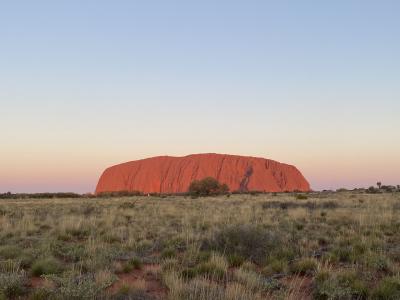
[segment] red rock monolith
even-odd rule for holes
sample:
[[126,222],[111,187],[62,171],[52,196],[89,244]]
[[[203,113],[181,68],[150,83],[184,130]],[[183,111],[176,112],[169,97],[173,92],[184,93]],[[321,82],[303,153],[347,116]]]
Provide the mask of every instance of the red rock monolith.
[[273,192],[296,191],[310,191],[310,185],[298,169],[294,166],[267,159],[254,157],[219,154],[195,154],[182,157],[161,156],[123,163],[107,168],[101,176],[96,188],[96,193],[122,191],[139,191],[145,193],[182,193],[187,192],[189,186],[192,181],[202,179],[206,177],[215,177],[221,184],[226,183],[232,191],[250,191]]

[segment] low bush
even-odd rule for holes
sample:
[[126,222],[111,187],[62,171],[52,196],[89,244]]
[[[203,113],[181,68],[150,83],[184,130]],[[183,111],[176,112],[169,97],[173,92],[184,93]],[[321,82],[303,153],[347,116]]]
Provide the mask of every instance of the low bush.
[[387,277],[381,280],[377,286],[372,292],[371,297],[371,299],[382,300],[393,300],[400,299],[400,279],[399,275],[394,277]]
[[[334,300],[351,299],[367,299],[368,293],[368,289],[364,282],[360,278],[357,273],[351,272],[331,273],[327,271],[322,271],[317,274],[315,279],[314,292],[314,299],[319,300],[323,300],[330,299]],[[389,299],[388,297],[383,299]]]
[[189,188],[188,193],[193,196],[209,196],[225,194],[229,192],[229,188],[226,184],[222,184],[218,182],[215,178],[209,177],[207,177],[201,180],[195,180],[190,184]]
[[290,201],[270,201],[262,203],[262,207],[263,209],[267,209],[278,208],[284,210],[288,209],[303,208],[312,210],[317,209],[335,209],[339,207],[338,203],[337,203],[333,201],[326,201],[324,202],[322,201],[318,203],[315,201],[300,202]]
[[258,264],[263,264],[266,260],[268,253],[272,252],[276,249],[281,249],[283,246],[282,236],[279,232],[271,230],[255,225],[246,224],[248,225],[229,225],[216,232],[215,236],[210,240],[204,242],[203,247],[210,248],[226,254],[228,255],[237,255],[248,259]]
[[194,279],[184,286],[180,294],[180,297],[171,299],[184,300],[188,299],[195,300],[204,300],[208,299],[221,300],[225,299],[224,295],[224,291],[223,287],[222,287],[217,284],[204,279]]
[[118,293],[109,299],[116,300],[155,300],[158,299],[148,294],[145,290],[137,289],[131,287],[129,286],[125,285],[120,288],[121,289],[117,292]]
[[127,263],[122,266],[122,270],[124,273],[128,273],[135,269],[139,270],[140,269],[142,268],[142,262],[139,258],[135,257],[135,258],[130,259]]
[[77,276],[59,277],[55,275],[49,275],[45,277],[52,281],[55,285],[55,289],[54,293],[57,295],[57,299],[104,299],[104,288],[110,285],[110,282],[103,282],[100,284],[96,281],[93,275]]
[[350,263],[354,262],[355,258],[351,247],[347,246],[341,246],[334,248],[331,252],[327,253],[327,257],[331,262],[338,263]]
[[317,269],[317,263],[314,259],[308,258],[304,258],[294,262],[290,267],[291,274],[292,273],[302,275],[313,275]]
[[52,297],[53,291],[48,288],[42,287],[38,287],[40,288],[36,288],[30,296],[29,300],[43,300],[52,299]]
[[303,194],[297,194],[296,197],[296,199],[300,200],[304,200],[308,199],[308,196]]
[[26,292],[27,279],[23,273],[9,273],[1,274],[0,272],[0,295],[2,294],[9,299],[24,295]]
[[19,256],[21,252],[21,248],[16,246],[11,245],[8,245],[0,247],[0,258],[7,259],[14,259],[18,257]]
[[273,260],[269,260],[268,264],[262,271],[263,274],[267,276],[272,276],[276,274],[282,274],[286,273],[288,268],[288,264],[286,260],[282,259],[271,259]]
[[68,262],[77,262],[84,259],[84,258],[88,257],[88,255],[87,251],[83,245],[70,243],[54,242],[51,245],[52,254],[56,257]]
[[143,193],[139,191],[113,191],[111,192],[102,192],[97,194],[96,196],[101,198],[118,197],[126,197],[139,196],[143,195]]
[[137,258],[132,258],[129,262],[130,265],[136,269],[141,269],[143,264],[142,265],[142,261],[139,258],[135,257]]
[[223,256],[217,254],[213,254],[210,258],[210,260],[204,263],[202,263],[196,267],[196,273],[210,278],[220,280],[224,278],[227,272],[228,266],[228,264],[226,260]]
[[228,262],[231,267],[238,267],[242,265],[244,263],[245,259],[240,255],[233,253],[235,254],[232,254],[228,255]]
[[63,268],[62,264],[56,259],[51,257],[49,258],[40,259],[34,262],[31,268],[31,271],[33,276],[37,276],[53,274],[58,274],[62,272]]
[[365,254],[363,261],[366,266],[371,269],[375,271],[386,272],[390,272],[391,270],[391,266],[392,264],[387,257],[374,253],[370,253],[366,255]]
[[176,250],[172,248],[167,248],[162,251],[161,256],[163,258],[172,258],[176,256]]

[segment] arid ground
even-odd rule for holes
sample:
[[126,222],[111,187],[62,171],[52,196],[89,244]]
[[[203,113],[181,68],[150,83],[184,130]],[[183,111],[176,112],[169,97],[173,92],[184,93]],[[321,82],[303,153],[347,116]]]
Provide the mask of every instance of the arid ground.
[[0,200],[0,299],[242,299],[400,299],[400,193],[369,194],[357,192],[320,193],[304,194],[283,193],[279,194],[235,195],[192,199],[184,196],[154,197],[139,196],[135,197],[75,199],[42,199]]

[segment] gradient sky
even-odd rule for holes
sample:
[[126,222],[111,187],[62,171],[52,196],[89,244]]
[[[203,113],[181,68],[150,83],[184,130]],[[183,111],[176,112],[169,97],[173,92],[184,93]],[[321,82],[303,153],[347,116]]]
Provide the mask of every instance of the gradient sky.
[[380,182],[400,185],[400,1],[375,0],[299,1],[205,0],[199,1],[88,1],[34,1],[1,1],[0,9],[0,192],[74,191],[79,192],[92,192],[103,169],[117,163],[158,155],[180,155],[207,152],[260,156],[296,165],[316,189],[368,186]]

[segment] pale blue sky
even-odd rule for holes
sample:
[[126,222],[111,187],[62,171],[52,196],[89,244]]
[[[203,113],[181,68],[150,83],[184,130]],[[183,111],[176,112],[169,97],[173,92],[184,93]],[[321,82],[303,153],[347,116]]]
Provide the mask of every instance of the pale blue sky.
[[315,189],[370,185],[378,180],[400,185],[400,1],[81,1],[65,1],[4,1],[0,3],[0,91],[1,119],[0,191],[35,191],[54,190],[93,191],[97,179],[104,167],[124,161],[162,154],[178,155],[203,152],[217,152],[261,156],[293,164],[299,167]]

